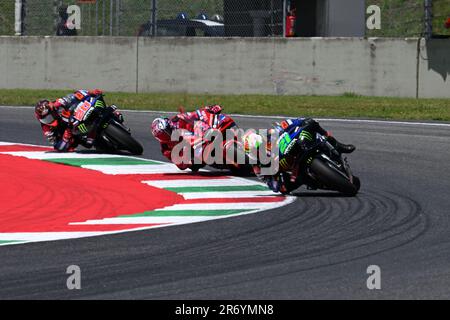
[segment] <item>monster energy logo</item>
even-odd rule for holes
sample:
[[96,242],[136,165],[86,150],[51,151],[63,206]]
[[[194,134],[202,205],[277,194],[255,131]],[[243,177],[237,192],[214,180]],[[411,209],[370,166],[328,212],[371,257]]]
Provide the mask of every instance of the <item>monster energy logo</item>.
[[280,167],[285,170],[288,169],[288,163],[286,159],[282,159],[280,162]]
[[300,135],[300,139],[303,140],[307,139],[305,140],[313,141],[313,137],[312,134],[306,131],[302,131]]
[[88,130],[85,124],[80,124],[78,127],[79,131],[83,133],[87,133],[88,131]]
[[99,100],[97,100],[94,106],[96,107],[94,108],[101,108],[105,107],[105,103],[103,101]]

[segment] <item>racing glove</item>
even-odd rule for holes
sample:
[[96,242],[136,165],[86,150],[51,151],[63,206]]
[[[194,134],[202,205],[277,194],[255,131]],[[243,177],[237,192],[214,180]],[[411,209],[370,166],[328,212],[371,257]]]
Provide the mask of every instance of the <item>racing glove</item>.
[[54,133],[55,132],[49,131],[47,132],[44,133],[44,134],[48,142],[52,145],[54,145],[55,141],[56,141],[56,137]]

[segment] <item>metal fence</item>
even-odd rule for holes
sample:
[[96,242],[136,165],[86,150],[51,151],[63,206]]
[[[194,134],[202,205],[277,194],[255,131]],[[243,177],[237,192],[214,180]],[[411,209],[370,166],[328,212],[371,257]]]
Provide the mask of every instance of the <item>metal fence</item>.
[[432,13],[431,11],[432,16],[431,18],[432,20],[433,34],[437,36],[441,35],[442,36],[450,36],[450,0],[433,0],[432,7]]
[[447,18],[450,18],[450,0],[366,0],[366,5],[378,5],[381,10],[381,29],[367,30],[366,36],[391,37],[398,37],[439,36],[450,35],[450,28],[446,27]]
[[[151,16],[151,0],[94,0],[90,1],[68,0],[22,0],[22,20],[20,33],[24,35],[71,35],[94,36],[133,36],[137,34],[140,25],[148,21]],[[15,30],[14,25],[15,10],[14,0],[0,0],[1,15],[9,22],[1,27],[0,34],[14,34]],[[77,13],[80,21],[79,28],[72,29],[69,24],[77,18]],[[76,11],[77,8],[72,6],[77,6],[80,11]]]
[[[313,36],[329,36],[324,25],[333,25],[333,21],[354,20],[358,30],[353,35],[361,36],[400,37],[424,36],[431,32],[436,36],[450,36],[450,0],[345,0],[346,7],[341,10],[345,16],[332,19],[321,9],[335,5],[340,0],[0,0],[0,35],[39,35],[128,36],[227,36],[254,37]],[[351,10],[354,6],[349,5],[352,1],[364,4],[365,8],[371,5],[377,5],[381,10],[381,29],[370,30],[361,25],[369,15],[357,10],[363,19],[356,21]],[[74,31],[71,25],[75,16],[79,17],[80,25]]]
[[379,6],[381,10],[381,28],[367,31],[367,36],[398,37],[406,37],[421,36],[424,32],[424,0],[366,0],[366,3],[374,4]]

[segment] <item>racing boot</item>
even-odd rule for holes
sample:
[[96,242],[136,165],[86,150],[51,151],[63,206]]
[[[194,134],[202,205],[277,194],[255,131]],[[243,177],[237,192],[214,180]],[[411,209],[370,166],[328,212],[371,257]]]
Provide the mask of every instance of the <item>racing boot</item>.
[[307,127],[312,128],[312,132],[316,131],[320,134],[324,135],[328,138],[327,139],[339,153],[352,153],[356,148],[354,145],[341,143],[334,138],[331,133],[322,128],[318,122],[313,119],[309,118],[308,118],[304,120],[304,126]]
[[350,144],[345,144],[341,143],[338,141],[332,136],[328,136],[327,139],[335,148],[339,153],[349,154],[355,151],[356,147],[354,145]]
[[280,190],[281,185],[279,181],[279,178],[274,176],[265,176],[264,179],[267,185],[273,192],[278,193]]

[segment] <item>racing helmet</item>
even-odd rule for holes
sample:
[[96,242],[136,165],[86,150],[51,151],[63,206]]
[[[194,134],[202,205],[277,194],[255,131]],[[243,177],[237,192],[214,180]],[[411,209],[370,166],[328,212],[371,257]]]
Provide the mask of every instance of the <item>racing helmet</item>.
[[35,109],[35,113],[39,121],[43,124],[48,125],[52,125],[57,119],[55,118],[51,108],[51,104],[49,100],[41,100],[36,104]]
[[244,151],[247,153],[251,153],[252,151],[256,151],[260,147],[263,142],[263,137],[255,132],[250,131],[250,132],[245,133],[243,137],[244,145]]
[[169,118],[156,118],[152,123],[151,130],[153,135],[158,141],[163,142],[167,142],[171,141],[172,128],[169,122]]

